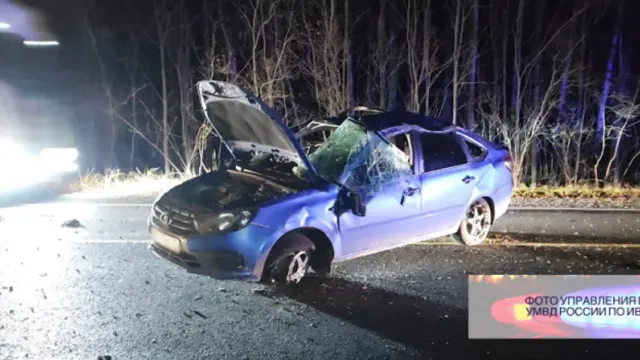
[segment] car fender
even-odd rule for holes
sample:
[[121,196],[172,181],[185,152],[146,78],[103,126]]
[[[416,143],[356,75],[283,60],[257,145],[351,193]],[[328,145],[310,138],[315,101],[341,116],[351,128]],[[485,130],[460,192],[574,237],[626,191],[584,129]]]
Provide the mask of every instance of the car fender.
[[256,263],[254,271],[256,275],[261,275],[264,269],[268,257],[275,244],[287,234],[294,231],[304,229],[315,229],[321,231],[329,240],[334,250],[334,257],[340,256],[340,238],[335,215],[331,214],[329,209],[319,205],[314,206],[301,206],[291,212],[290,216],[284,221],[282,225],[276,228],[270,241],[264,243],[260,253],[260,257]]
[[460,215],[460,220],[455,224],[457,225],[453,228],[457,230],[460,226],[467,210],[471,205],[474,202],[481,198],[490,198],[492,202],[493,200],[492,196],[494,192],[493,189],[495,183],[495,179],[496,171],[491,167],[484,167],[476,173],[478,178],[470,196],[462,211],[459,215]]

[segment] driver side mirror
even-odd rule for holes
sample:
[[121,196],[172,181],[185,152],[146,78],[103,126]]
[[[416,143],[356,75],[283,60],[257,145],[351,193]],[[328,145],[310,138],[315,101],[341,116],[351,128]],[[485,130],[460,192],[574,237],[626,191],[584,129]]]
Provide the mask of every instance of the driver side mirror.
[[366,206],[364,198],[358,193],[354,192],[348,192],[348,200],[350,208],[354,215],[364,217],[366,214]]

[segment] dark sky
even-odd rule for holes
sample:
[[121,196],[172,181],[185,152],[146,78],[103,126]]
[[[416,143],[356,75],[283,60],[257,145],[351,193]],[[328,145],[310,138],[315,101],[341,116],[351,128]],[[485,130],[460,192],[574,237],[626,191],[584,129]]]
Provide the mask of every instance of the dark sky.
[[[57,48],[42,49],[25,48],[18,37],[0,34],[0,82],[8,83],[22,92],[20,105],[36,115],[21,116],[21,121],[27,123],[31,130],[43,128],[40,124],[48,118],[56,123],[54,130],[74,128],[74,131],[64,130],[63,134],[95,133],[96,129],[89,128],[92,116],[102,116],[99,103],[104,96],[99,65],[91,44],[91,39],[86,20],[89,14],[94,35],[99,39],[99,50],[102,57],[116,63],[129,50],[122,45],[130,34],[129,28],[138,24],[131,21],[127,8],[136,6],[141,17],[149,17],[151,11],[141,11],[150,0],[93,0],[98,5],[92,5],[92,0],[13,0],[11,4],[20,4],[32,8],[32,28],[23,30],[29,37],[35,34],[54,36],[62,45]],[[588,45],[590,73],[601,77],[604,72],[612,32],[617,24],[622,25],[625,42],[629,42],[632,48],[640,48],[640,32],[635,28],[640,8],[640,0],[611,0],[607,10],[602,6],[601,18],[590,31]],[[529,0],[526,15],[528,29],[535,25],[533,19],[535,5],[545,2],[550,15],[553,8],[561,7],[565,17],[586,1],[605,4],[606,0]],[[451,24],[450,9],[443,11],[445,0],[434,0],[433,8],[441,10],[433,20],[440,23],[440,27],[450,32]],[[152,73],[157,65],[157,55],[153,45],[142,37],[142,41],[149,50],[141,64]],[[518,0],[479,0],[482,7],[492,6],[493,11],[497,11],[509,4],[513,11]],[[376,6],[371,6],[372,0],[351,0],[351,6],[362,10],[370,8],[375,10]],[[492,25],[489,21],[490,12],[485,10],[481,12],[483,33],[487,34]],[[7,16],[10,0],[0,0],[0,21]],[[630,53],[635,74],[639,72],[640,64],[635,53]],[[625,4],[620,22],[616,17],[617,4]],[[188,0],[197,14],[201,0]],[[123,69],[112,70],[111,78],[119,78]],[[239,22],[230,18],[225,21],[237,27]],[[488,59],[480,64],[491,67]],[[439,40],[450,41],[448,34]],[[33,106],[39,99],[41,106]],[[31,98],[34,102],[22,101]],[[375,19],[375,13],[368,18]]]

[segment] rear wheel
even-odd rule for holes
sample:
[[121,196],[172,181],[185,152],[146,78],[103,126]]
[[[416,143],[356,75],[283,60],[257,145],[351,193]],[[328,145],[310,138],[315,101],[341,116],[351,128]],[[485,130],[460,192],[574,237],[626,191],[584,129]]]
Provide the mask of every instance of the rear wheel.
[[471,204],[466,212],[459,229],[457,233],[452,235],[452,237],[455,241],[464,245],[471,246],[482,244],[487,238],[491,227],[492,215],[491,207],[485,199],[482,198],[475,201]]
[[263,277],[263,281],[282,284],[295,284],[300,282],[306,275],[309,269],[311,261],[311,256],[315,248],[313,242],[303,235],[294,233],[286,236],[278,242],[270,254],[267,263],[266,272],[266,276]]

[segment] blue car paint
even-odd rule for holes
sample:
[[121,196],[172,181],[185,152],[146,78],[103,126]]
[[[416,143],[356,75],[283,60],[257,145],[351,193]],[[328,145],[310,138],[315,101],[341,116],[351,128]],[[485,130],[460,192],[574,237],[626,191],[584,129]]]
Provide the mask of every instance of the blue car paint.
[[[192,235],[186,239],[188,250],[195,253],[217,250],[231,250],[243,255],[247,266],[246,270],[235,272],[218,272],[209,275],[222,279],[240,279],[256,281],[260,279],[269,253],[277,241],[289,232],[305,228],[318,229],[329,239],[333,247],[335,262],[453,233],[458,229],[466,208],[477,198],[488,198],[494,207],[494,220],[503,215],[507,210],[512,194],[511,174],[502,162],[506,151],[495,148],[491,143],[461,128],[458,133],[475,141],[488,150],[484,159],[448,169],[414,175],[419,189],[403,207],[397,200],[401,194],[394,188],[383,190],[385,198],[368,199],[366,217],[358,217],[347,210],[337,217],[334,210],[340,189],[335,185],[327,182],[312,188],[268,202],[262,205],[250,225],[238,231],[226,234]],[[422,169],[422,158],[419,151],[414,151],[414,169],[418,174]],[[465,184],[461,179],[469,174],[477,179],[473,184]],[[396,131],[386,133],[388,137],[405,130],[396,128]],[[419,139],[414,139],[413,143],[418,144]]]
[[[244,260],[245,267],[236,271],[222,271],[211,269],[197,269],[186,267],[189,272],[203,274],[222,279],[239,279],[256,281],[261,279],[269,254],[279,239],[289,232],[310,229],[321,232],[331,243],[335,262],[344,260],[454,233],[459,227],[468,206],[478,198],[487,198],[493,208],[494,221],[505,213],[510,201],[513,188],[511,173],[503,161],[507,153],[476,134],[463,129],[451,126],[444,130],[430,129],[423,122],[428,118],[415,114],[402,113],[402,116],[390,117],[379,116],[371,123],[372,131],[376,131],[385,138],[405,132],[410,132],[415,149],[421,149],[419,134],[425,132],[455,131],[458,135],[478,144],[487,150],[484,158],[455,167],[424,173],[422,154],[418,151],[413,151],[413,176],[409,178],[410,192],[396,185],[384,187],[377,195],[365,198],[367,205],[366,216],[360,217],[338,206],[340,190],[337,185],[320,179],[310,188],[263,203],[250,223],[240,230],[223,234],[194,234],[180,239],[191,254],[204,254],[220,250],[231,251],[241,255]],[[272,110],[267,110],[270,117],[278,123],[296,146],[297,151],[302,152],[300,145],[290,131]],[[462,180],[470,176],[476,179],[468,183]],[[472,159],[467,148],[463,146],[468,160]],[[307,158],[303,160],[312,168]],[[149,227],[156,226],[150,220]],[[268,108],[260,102],[264,110]]]

